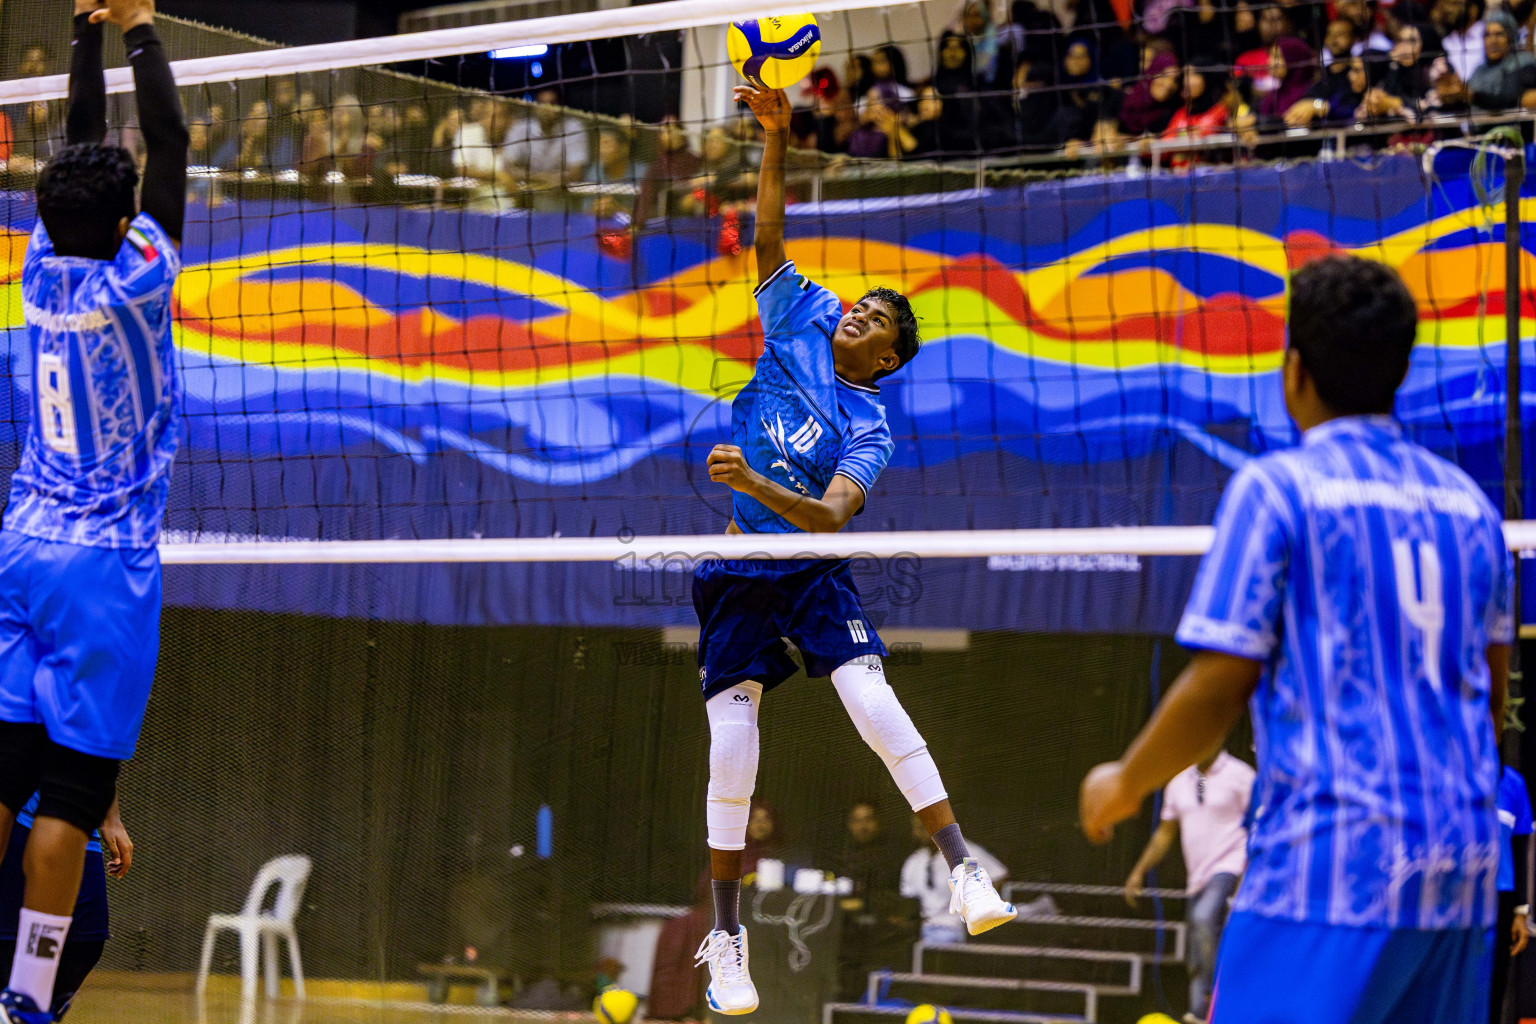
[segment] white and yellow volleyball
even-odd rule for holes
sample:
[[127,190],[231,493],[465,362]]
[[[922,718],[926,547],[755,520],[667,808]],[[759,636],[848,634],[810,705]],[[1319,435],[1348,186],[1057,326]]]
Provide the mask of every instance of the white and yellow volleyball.
[[732,23],[727,32],[727,49],[730,60],[743,77],[759,88],[786,89],[806,78],[812,71],[821,50],[821,34],[813,14],[771,17]]
[[599,1024],[630,1024],[638,1006],[638,998],[634,993],[615,986],[603,990],[597,997],[593,1005],[593,1013]]

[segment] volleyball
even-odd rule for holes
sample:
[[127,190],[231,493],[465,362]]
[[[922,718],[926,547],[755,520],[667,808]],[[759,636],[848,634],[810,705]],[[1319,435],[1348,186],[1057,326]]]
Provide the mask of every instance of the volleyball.
[[594,1001],[593,1008],[594,1015],[599,1024],[629,1024],[635,1014],[638,1004],[638,999],[634,993],[617,987],[610,987],[601,992]]
[[920,1004],[910,1011],[906,1018],[906,1024],[954,1024],[951,1015],[947,1009],[930,1004]]
[[755,86],[773,89],[786,89],[809,76],[821,50],[821,34],[814,15],[803,15],[771,17],[732,23],[727,31],[727,47],[730,60],[743,77]]

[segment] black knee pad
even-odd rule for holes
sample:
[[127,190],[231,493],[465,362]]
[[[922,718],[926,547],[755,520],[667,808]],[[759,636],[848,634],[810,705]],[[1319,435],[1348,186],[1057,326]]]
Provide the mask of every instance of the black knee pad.
[[0,722],[0,803],[14,815],[20,812],[36,790],[46,761],[47,734],[44,726],[40,724]]
[[117,759],[98,757],[70,749],[49,741],[42,776],[37,785],[40,800],[35,817],[59,819],[80,829],[88,834],[100,827],[116,796],[116,784],[120,763]]

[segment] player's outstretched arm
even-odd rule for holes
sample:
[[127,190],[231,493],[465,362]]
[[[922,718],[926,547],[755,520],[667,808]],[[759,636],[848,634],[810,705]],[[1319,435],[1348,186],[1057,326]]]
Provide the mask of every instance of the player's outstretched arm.
[[98,0],[74,0],[74,32],[72,41],[68,109],[66,119],[66,136],[68,145],[99,144],[105,139],[107,129],[105,79],[102,56],[104,30],[99,20],[91,16],[103,7]]
[[1119,761],[1098,765],[1087,775],[1080,789],[1081,824],[1091,842],[1101,843],[1109,840],[1115,825],[1135,815],[1144,799],[1221,743],[1239,719],[1260,678],[1262,667],[1259,661],[1206,650],[1196,655]]
[[752,469],[740,447],[723,443],[714,448],[707,459],[711,480],[728,486],[755,499],[794,526],[811,533],[838,533],[864,504],[865,494],[858,484],[846,476],[835,474],[820,500],[797,493],[763,476]]
[[792,109],[784,90],[761,90],[747,85],[734,88],[735,99],[747,103],[763,127],[766,134],[759,177],[755,225],[755,250],[760,284],[767,280],[787,259],[784,243],[785,215],[785,169]]
[[105,0],[105,8],[92,15],[93,19],[111,21],[122,29],[134,75],[141,131],[145,139],[146,155],[140,208],[160,225],[171,239],[179,243],[184,229],[189,135],[176,86],[165,51],[153,27],[155,9],[153,0]]

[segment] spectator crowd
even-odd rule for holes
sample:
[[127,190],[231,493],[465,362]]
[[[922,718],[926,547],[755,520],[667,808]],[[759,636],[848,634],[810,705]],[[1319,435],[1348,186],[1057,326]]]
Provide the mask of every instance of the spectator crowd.
[[[882,45],[818,68],[790,97],[795,104],[793,159],[825,176],[857,162],[986,160],[992,165],[1151,152],[1174,168],[1244,155],[1278,155],[1273,142],[1331,128],[1379,125],[1361,136],[1380,146],[1413,145],[1454,130],[1465,115],[1536,109],[1535,0],[1428,0],[1323,0],[1014,0],[1006,16],[983,0],[966,0],[936,38]],[[192,164],[207,170],[193,179],[193,198],[218,203],[218,177],[268,177],[305,186],[358,182],[454,182],[461,200],[481,207],[587,211],[623,225],[663,215],[729,214],[755,196],[759,128],[743,113],[689,132],[674,115],[649,125],[588,114],[563,106],[560,88],[548,85],[519,100],[430,86],[417,95],[364,101],[332,79],[308,89],[303,78],[281,77],[187,91]],[[33,102],[0,109],[0,163],[11,172],[34,173],[63,145],[62,108],[55,102]],[[19,71],[36,75],[58,70],[42,47],[28,49]],[[132,109],[118,109],[114,141],[136,146]],[[1218,145],[1179,147],[1203,138]],[[403,77],[387,76],[397,94]]]
[[[1178,142],[1220,135],[1251,148],[1260,138],[1310,129],[1382,124],[1384,145],[1426,141],[1442,115],[1501,113],[1536,107],[1536,56],[1532,56],[1534,1],[1484,7],[1485,0],[1396,0],[1065,0],[1049,6],[1014,0],[1009,18],[999,24],[984,0],[968,0],[934,45],[932,75],[921,82],[907,77],[908,54],[894,44],[851,55],[840,72],[824,67],[810,80],[808,104],[796,120],[801,146],[848,156],[935,159],[1057,151],[1073,156],[1087,147],[1126,150],[1156,138],[1176,152]],[[1175,166],[1195,159],[1174,155]]]

